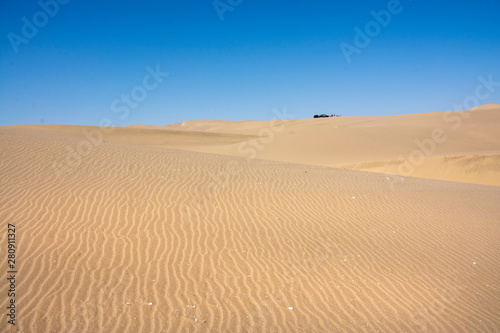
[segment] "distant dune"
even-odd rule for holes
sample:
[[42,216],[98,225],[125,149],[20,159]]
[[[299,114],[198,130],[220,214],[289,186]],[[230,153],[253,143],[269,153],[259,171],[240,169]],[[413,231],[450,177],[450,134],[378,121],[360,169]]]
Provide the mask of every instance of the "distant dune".
[[[349,117],[263,121],[189,121],[165,126],[133,125],[114,129],[112,133],[104,135],[104,141],[120,143],[129,143],[243,157],[368,171],[399,175],[500,186],[500,104],[489,104],[466,111],[443,112],[377,117]],[[5,126],[3,130],[73,137],[82,137],[85,127],[53,125],[32,125],[28,126]],[[92,127],[86,127],[89,132]]]
[[[468,111],[377,117],[349,117],[258,122],[192,121],[164,126],[135,125],[114,129],[108,133],[97,127],[49,125],[0,127],[1,221],[16,225],[16,284],[17,326],[11,327],[4,318],[0,323],[1,332],[275,332],[494,332],[500,330],[500,179],[500,106],[492,105]],[[1,278],[0,289],[5,296],[10,281]],[[2,248],[6,249],[7,231],[0,233]]]

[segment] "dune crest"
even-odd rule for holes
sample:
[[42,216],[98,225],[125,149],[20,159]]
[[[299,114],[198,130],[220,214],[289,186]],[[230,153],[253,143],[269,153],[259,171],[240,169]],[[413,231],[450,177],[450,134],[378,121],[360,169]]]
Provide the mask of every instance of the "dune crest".
[[[489,163],[487,175],[484,168],[472,166],[468,163],[459,162],[453,157],[463,156],[500,154],[500,110],[497,104],[490,104],[470,110],[374,117],[349,117],[314,119],[295,119],[264,121],[186,121],[182,123],[161,126],[137,125],[116,128],[109,134],[103,133],[103,139],[109,142],[136,144],[212,153],[234,156],[324,166],[343,167],[365,171],[380,172],[409,176],[490,185],[498,185],[500,181],[500,168],[492,156],[481,160]],[[100,130],[91,127],[48,125],[33,125],[29,126],[6,126],[3,130],[84,138],[83,131]],[[401,172],[393,167],[387,168],[379,164],[403,159],[412,172]],[[442,172],[445,163],[447,172]]]
[[485,105],[481,105],[471,108],[471,110],[481,110],[494,109],[498,109],[500,112],[500,104],[483,104]]

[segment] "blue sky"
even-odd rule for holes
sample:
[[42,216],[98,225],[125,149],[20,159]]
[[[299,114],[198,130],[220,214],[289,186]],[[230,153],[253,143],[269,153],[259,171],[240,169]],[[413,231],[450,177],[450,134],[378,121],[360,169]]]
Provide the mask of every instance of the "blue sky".
[[[500,2],[496,0],[485,1],[435,1],[413,0],[369,1],[296,1],[218,0],[216,10],[213,0],[115,1],[51,0],[31,1],[3,0],[0,4],[0,125],[23,124],[62,124],[97,125],[106,117],[116,126],[141,123],[159,125],[198,119],[263,120],[275,117],[273,110],[287,108],[287,112],[297,118],[307,118],[319,113],[347,115],[382,115],[451,110],[474,92],[480,76],[500,82]],[[373,29],[368,32],[369,45],[355,44],[355,26],[365,34],[367,25]],[[370,11],[390,13],[390,22],[377,23]],[[481,104],[500,102],[500,87],[497,87]],[[147,67],[170,73],[157,82],[149,74]],[[340,44],[356,47],[358,52],[346,57]],[[133,93],[131,105],[123,101],[121,96]],[[36,34],[25,27],[34,24]],[[144,89],[144,78],[151,90]]]

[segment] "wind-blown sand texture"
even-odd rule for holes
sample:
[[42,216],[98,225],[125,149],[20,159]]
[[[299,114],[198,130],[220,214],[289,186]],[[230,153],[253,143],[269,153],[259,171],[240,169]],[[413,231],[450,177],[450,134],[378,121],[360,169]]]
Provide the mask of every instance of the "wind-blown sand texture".
[[[1,221],[16,224],[18,278],[17,295],[18,322],[15,329],[2,318],[0,332],[159,332],[166,331],[247,332],[252,331],[379,332],[495,332],[500,330],[500,189],[499,184],[500,124],[499,109],[494,107],[472,110],[456,130],[443,120],[441,113],[384,117],[357,117],[293,120],[273,124],[282,129],[252,158],[241,154],[241,143],[259,139],[260,130],[271,126],[270,122],[190,122],[162,127],[132,126],[116,129],[65,171],[57,173],[54,165],[62,165],[84,139],[83,131],[97,128],[76,126],[8,126],[0,128]],[[442,127],[449,137],[414,171],[415,178],[397,174],[398,156],[408,156],[415,148],[414,139],[426,139],[435,127]],[[8,281],[3,277],[0,281],[3,311]],[[2,254],[7,244],[7,230],[0,233]],[[378,173],[336,168],[332,165],[387,173]]]

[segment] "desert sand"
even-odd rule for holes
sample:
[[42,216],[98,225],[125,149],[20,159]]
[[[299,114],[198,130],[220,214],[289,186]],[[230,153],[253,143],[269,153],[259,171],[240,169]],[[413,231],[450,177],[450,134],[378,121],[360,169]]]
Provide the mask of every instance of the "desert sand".
[[[350,117],[264,121],[193,121],[163,126],[134,125],[106,130],[97,127],[52,125],[0,126],[1,219],[5,229],[0,235],[2,254],[7,244],[7,222],[16,225],[16,297],[17,315],[15,328],[2,318],[0,331],[15,332],[251,332],[498,332],[500,323],[500,105],[486,105],[472,110],[377,117]],[[4,314],[8,281],[3,277],[0,281]]]

